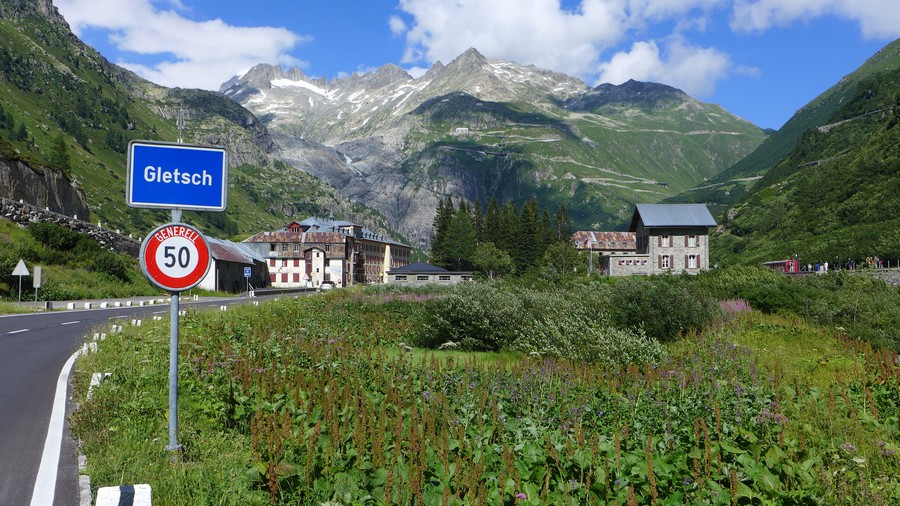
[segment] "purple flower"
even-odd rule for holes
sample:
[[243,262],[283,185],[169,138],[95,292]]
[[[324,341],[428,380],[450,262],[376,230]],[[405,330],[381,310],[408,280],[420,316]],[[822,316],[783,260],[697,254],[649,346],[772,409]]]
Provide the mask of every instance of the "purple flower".
[[521,492],[520,492],[515,495],[515,499],[519,500],[523,500],[527,499],[527,495]]
[[857,452],[857,448],[852,444],[848,442],[846,442],[841,445],[841,448],[847,452],[852,454]]

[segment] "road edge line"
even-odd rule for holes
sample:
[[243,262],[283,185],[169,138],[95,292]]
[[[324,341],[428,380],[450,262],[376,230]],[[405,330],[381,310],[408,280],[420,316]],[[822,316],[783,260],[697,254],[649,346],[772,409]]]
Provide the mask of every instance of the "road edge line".
[[42,454],[41,461],[35,481],[30,506],[41,506],[52,505],[54,500],[65,418],[66,404],[66,396],[68,389],[68,378],[76,359],[81,353],[80,349],[72,354],[63,366],[58,378],[54,401]]

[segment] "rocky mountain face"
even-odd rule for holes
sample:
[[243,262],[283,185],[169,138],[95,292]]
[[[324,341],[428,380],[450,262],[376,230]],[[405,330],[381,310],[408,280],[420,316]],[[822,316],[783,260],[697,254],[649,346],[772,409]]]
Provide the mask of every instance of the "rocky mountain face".
[[[239,236],[280,227],[293,218],[332,212],[384,233],[392,233],[378,213],[353,202],[320,181],[273,158],[274,141],[267,128],[253,113],[221,94],[204,90],[170,89],[149,82],[107,60],[76,37],[50,0],[0,0],[0,146],[13,160],[0,168],[0,195],[85,219],[89,209],[93,219],[139,236],[168,219],[167,212],[131,209],[125,206],[126,149],[130,140],[175,141],[178,137],[176,118],[184,116],[184,142],[226,147],[230,164],[228,209],[221,213],[185,213],[185,219],[213,236]],[[80,183],[78,193],[66,188],[67,177]]]
[[0,197],[11,200],[28,202],[37,207],[68,216],[75,216],[84,221],[90,221],[90,213],[85,198],[85,192],[66,177],[62,172],[44,167],[35,169],[23,161],[0,154]]
[[301,70],[259,65],[222,85],[220,92],[253,112],[273,135],[274,155],[338,188],[346,196],[381,211],[392,226],[421,247],[428,247],[435,207],[445,195],[486,203],[492,196],[519,204],[536,195],[543,205],[551,208],[564,203],[578,227],[615,227],[623,224],[635,202],[654,202],[690,188],[738,161],[766,137],[760,129],[714,105],[702,103],[669,86],[631,81],[620,86],[602,85],[592,89],[577,78],[513,62],[488,59],[472,48],[446,65],[439,62],[417,79],[395,65],[386,65],[372,72],[331,80],[307,77]]

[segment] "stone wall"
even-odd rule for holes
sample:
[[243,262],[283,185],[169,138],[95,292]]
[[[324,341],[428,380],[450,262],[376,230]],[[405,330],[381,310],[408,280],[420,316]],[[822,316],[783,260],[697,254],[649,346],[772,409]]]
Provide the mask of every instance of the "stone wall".
[[883,281],[888,284],[894,286],[900,286],[900,269],[884,269],[866,270],[863,269],[855,271],[859,273],[865,273]]
[[0,198],[0,216],[23,226],[41,222],[51,222],[87,235],[93,238],[100,244],[111,251],[127,254],[135,258],[139,256],[141,242],[112,230],[104,229],[100,226],[34,206],[23,202]]

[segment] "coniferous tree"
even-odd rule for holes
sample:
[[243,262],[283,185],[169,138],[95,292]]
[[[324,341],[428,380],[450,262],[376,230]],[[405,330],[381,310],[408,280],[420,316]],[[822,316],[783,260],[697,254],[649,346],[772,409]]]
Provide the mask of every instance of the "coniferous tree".
[[473,216],[473,222],[476,234],[476,239],[479,244],[484,241],[483,233],[484,217],[480,197],[476,197],[474,205]]
[[60,131],[54,139],[52,150],[50,154],[50,164],[66,173],[71,172],[71,162],[64,136]]
[[460,207],[453,215],[442,245],[445,257],[443,266],[449,269],[457,271],[468,270],[472,269],[472,260],[477,242],[473,220],[465,201],[460,201]]
[[547,248],[553,241],[555,234],[553,227],[553,222],[548,208],[544,207],[540,225],[541,241],[539,257],[543,257],[544,254]]
[[447,196],[445,200],[439,200],[438,205],[433,223],[433,235],[431,247],[431,262],[435,265],[443,265],[445,262],[445,254],[444,247],[446,236],[454,211],[453,201],[451,197]]
[[516,243],[519,235],[519,214],[512,203],[507,202],[502,208],[498,233],[498,241],[495,246],[508,253],[513,259],[516,271],[522,271],[525,267],[522,263]]
[[496,196],[492,196],[489,202],[487,210],[482,226],[482,242],[491,242],[502,249],[499,245],[500,241],[499,232],[501,224],[501,208]]
[[11,138],[14,140],[27,140],[28,136],[25,124],[21,122]]
[[571,236],[571,228],[572,224],[565,207],[564,204],[561,204],[557,209],[555,227],[556,225],[556,241],[568,241]]
[[517,239],[518,254],[523,270],[537,263],[540,238],[538,231],[538,205],[536,197],[532,197],[532,199],[523,206],[520,214],[519,223],[519,233]]

